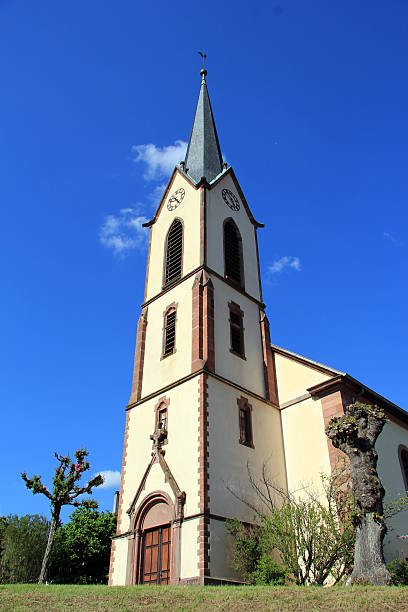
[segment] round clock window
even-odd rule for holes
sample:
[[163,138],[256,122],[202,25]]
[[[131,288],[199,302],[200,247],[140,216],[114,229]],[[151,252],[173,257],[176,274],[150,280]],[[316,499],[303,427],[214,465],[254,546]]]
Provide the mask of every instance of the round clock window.
[[239,211],[240,207],[240,205],[238,199],[233,192],[228,189],[223,189],[222,192],[222,196],[225,202],[229,207],[231,209],[235,211]]
[[184,188],[180,188],[175,192],[171,195],[167,203],[167,207],[169,211],[175,210],[179,205],[182,201],[185,195],[185,191]]

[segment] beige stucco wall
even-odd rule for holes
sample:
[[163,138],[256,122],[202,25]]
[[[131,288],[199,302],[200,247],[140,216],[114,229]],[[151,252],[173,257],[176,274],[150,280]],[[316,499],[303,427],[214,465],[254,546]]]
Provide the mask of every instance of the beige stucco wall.
[[[148,307],[148,321],[146,331],[145,353],[142,388],[142,398],[169,384],[178,380],[191,373],[192,345],[192,289],[194,281],[194,276],[192,276],[155,300]],[[163,347],[163,314],[167,307],[174,302],[178,304],[176,319],[176,351],[172,354],[161,360]]]
[[[259,309],[258,305],[217,278],[213,276],[214,292],[215,342],[215,360],[216,372],[222,376],[262,396],[265,394],[262,350],[259,317]],[[244,329],[245,360],[231,353],[229,314],[228,303],[232,301],[236,302],[244,313],[243,323]]]
[[[170,399],[170,405],[168,411],[168,442],[164,447],[166,461],[180,489],[186,492],[185,514],[196,514],[198,506],[198,486],[197,482],[198,456],[198,379],[194,378],[168,391],[165,395]],[[129,527],[129,517],[126,512],[134,497],[151,458],[152,444],[150,437],[154,430],[155,420],[155,407],[159,398],[157,397],[138,405],[130,411],[128,441],[123,496],[123,508],[120,532],[126,532]],[[140,497],[139,502],[152,491],[161,490],[168,492],[173,500],[174,497],[159,465],[155,464],[151,470],[144,489]]]
[[[230,175],[226,174],[216,185],[207,191],[207,262],[209,266],[224,277],[223,229],[223,223],[225,219],[231,217],[237,225],[241,234],[243,250],[245,290],[255,298],[260,299],[256,250],[254,227],[249,218]],[[222,198],[222,192],[224,188],[231,190],[236,196],[240,203],[240,211],[234,211],[229,208]]]
[[[150,261],[149,267],[146,300],[150,299],[162,291],[163,278],[164,252],[167,233],[174,219],[179,218],[183,223],[183,263],[182,274],[185,275],[200,265],[200,191],[194,188],[188,180],[177,171],[169,188],[168,196],[155,223],[153,224],[151,232]],[[185,189],[185,197],[177,208],[171,212],[167,208],[167,200],[175,191],[181,187]]]
[[126,584],[126,576],[128,553],[128,538],[119,538],[115,540],[115,557],[113,567],[112,578],[111,576],[113,586],[124,585]]
[[303,395],[307,393],[307,389],[313,386],[331,378],[334,374],[330,376],[322,373],[315,369],[293,360],[278,353],[275,354],[276,373],[278,384],[279,401],[281,405],[287,402]]
[[198,554],[199,546],[197,541],[198,535],[198,529],[199,519],[186,520],[182,525],[181,548],[181,571],[180,576],[182,579],[193,578],[198,575]]
[[330,463],[326,436],[325,435],[321,401],[308,398],[281,411],[288,485],[289,491],[296,492],[300,496],[306,495],[306,488],[315,493],[323,493],[321,474],[331,474]]
[[[393,421],[389,420],[386,424],[376,443],[376,447],[379,456],[378,461],[377,470],[386,491],[384,502],[385,506],[400,496],[405,494],[404,482],[398,457],[398,449],[399,445],[405,445],[408,449],[408,430],[402,426]],[[397,558],[408,558],[408,542],[398,539],[399,535],[408,535],[408,511],[404,511],[387,520],[388,531],[385,537],[384,544],[384,552],[387,561]]]
[[[235,498],[230,489],[247,499],[255,500],[254,492],[248,480],[247,462],[253,474],[260,476],[263,462],[268,462],[268,470],[278,486],[285,487],[285,472],[279,411],[266,403],[251,397],[226,384],[210,378],[208,382],[209,422],[209,489],[211,513],[229,517],[237,517],[243,520],[252,521],[254,513],[243,503]],[[237,400],[241,395],[247,398],[252,407],[252,422],[254,449],[239,443],[239,425]]]

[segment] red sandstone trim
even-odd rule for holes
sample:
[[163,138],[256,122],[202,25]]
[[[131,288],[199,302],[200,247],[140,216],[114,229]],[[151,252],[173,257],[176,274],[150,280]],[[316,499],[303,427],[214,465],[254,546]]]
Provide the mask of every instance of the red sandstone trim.
[[138,323],[135,356],[133,378],[131,395],[129,403],[133,403],[141,398],[143,377],[144,360],[146,336],[147,320],[148,309],[147,307],[142,310]]
[[201,281],[202,273],[199,273],[195,278],[192,290],[192,372],[201,369],[203,366],[203,286]]
[[144,296],[144,300],[145,302],[147,298],[148,284],[149,275],[150,263],[151,248],[152,238],[152,227],[150,227],[149,230],[149,243],[147,261],[146,270],[145,287]]
[[261,274],[260,271],[259,250],[258,245],[257,230],[257,226],[254,226],[254,233],[256,249],[257,265],[258,276],[259,292],[259,297],[261,302],[263,301],[262,292]]
[[[199,504],[199,512],[203,514],[208,514],[210,510],[209,504],[210,500],[209,493],[209,476],[208,472],[209,468],[208,413],[208,391],[207,374],[204,373],[199,376],[199,414],[198,438],[199,474],[198,482]],[[210,519],[206,516],[200,516],[197,529],[198,535],[197,539],[198,545],[198,563],[199,577],[210,576],[210,556],[209,529]]]
[[112,539],[110,557],[109,572],[108,585],[112,587],[113,575],[113,570],[115,559],[116,546],[116,542]]
[[269,322],[265,312],[260,310],[260,325],[264,368],[265,394],[267,399],[278,405],[279,404],[277,383],[276,376],[275,360],[270,341],[270,333]]
[[159,410],[162,406],[165,406],[167,411],[167,430],[168,428],[168,424],[169,414],[168,410],[170,403],[170,398],[163,396],[157,402],[154,407],[155,417],[155,428],[156,430],[158,426],[158,422]]
[[203,327],[204,331],[203,342],[203,350],[206,370],[210,372],[215,372],[215,343],[214,320],[214,290],[212,282],[209,276],[204,273],[207,278],[205,279],[203,297]]
[[[344,415],[344,399],[340,390],[321,398],[321,403],[325,430],[330,420],[334,417],[338,417]],[[341,450],[334,447],[330,439],[326,435],[331,470],[333,473],[345,460],[348,461],[344,454]]]
[[[126,416],[124,442],[123,457],[122,462],[121,479],[118,510],[116,534],[118,535],[120,532],[122,512],[123,512],[123,495],[124,481],[126,473],[126,463],[128,443],[129,428],[129,424],[130,412],[127,410]],[[110,564],[109,575],[109,580],[108,584],[112,584],[113,567],[115,559],[116,542],[112,539],[111,550]]]
[[117,528],[116,533],[119,534],[120,532],[120,526],[123,508],[123,493],[124,481],[126,473],[126,465],[128,442],[129,430],[129,426],[130,412],[126,412],[126,417],[125,430],[124,441],[123,458],[122,462],[121,479],[120,489],[118,510],[117,523]]

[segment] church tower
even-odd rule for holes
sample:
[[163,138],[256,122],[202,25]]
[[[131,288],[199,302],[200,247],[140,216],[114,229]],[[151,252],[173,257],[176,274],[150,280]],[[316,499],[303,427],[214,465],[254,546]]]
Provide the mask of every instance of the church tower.
[[231,544],[225,522],[234,516],[251,523],[254,515],[239,498],[251,499],[253,492],[249,482],[247,464],[257,474],[268,460],[277,485],[286,488],[281,422],[278,404],[274,361],[262,296],[256,231],[263,225],[255,220],[232,168],[223,161],[206,82],[207,71],[202,68],[199,96],[185,160],[173,172],[154,216],[146,225],[150,232],[144,300],[138,324],[132,390],[127,408],[117,532],[112,544],[109,582],[114,585],[144,583],[217,583],[236,579],[231,559]]

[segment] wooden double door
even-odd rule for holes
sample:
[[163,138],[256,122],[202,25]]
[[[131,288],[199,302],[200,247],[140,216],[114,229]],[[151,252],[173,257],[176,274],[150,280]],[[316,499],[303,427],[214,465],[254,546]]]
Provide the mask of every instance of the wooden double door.
[[165,525],[144,531],[142,537],[142,552],[141,575],[141,583],[146,584],[168,584],[170,579],[171,538],[171,529],[170,525]]

